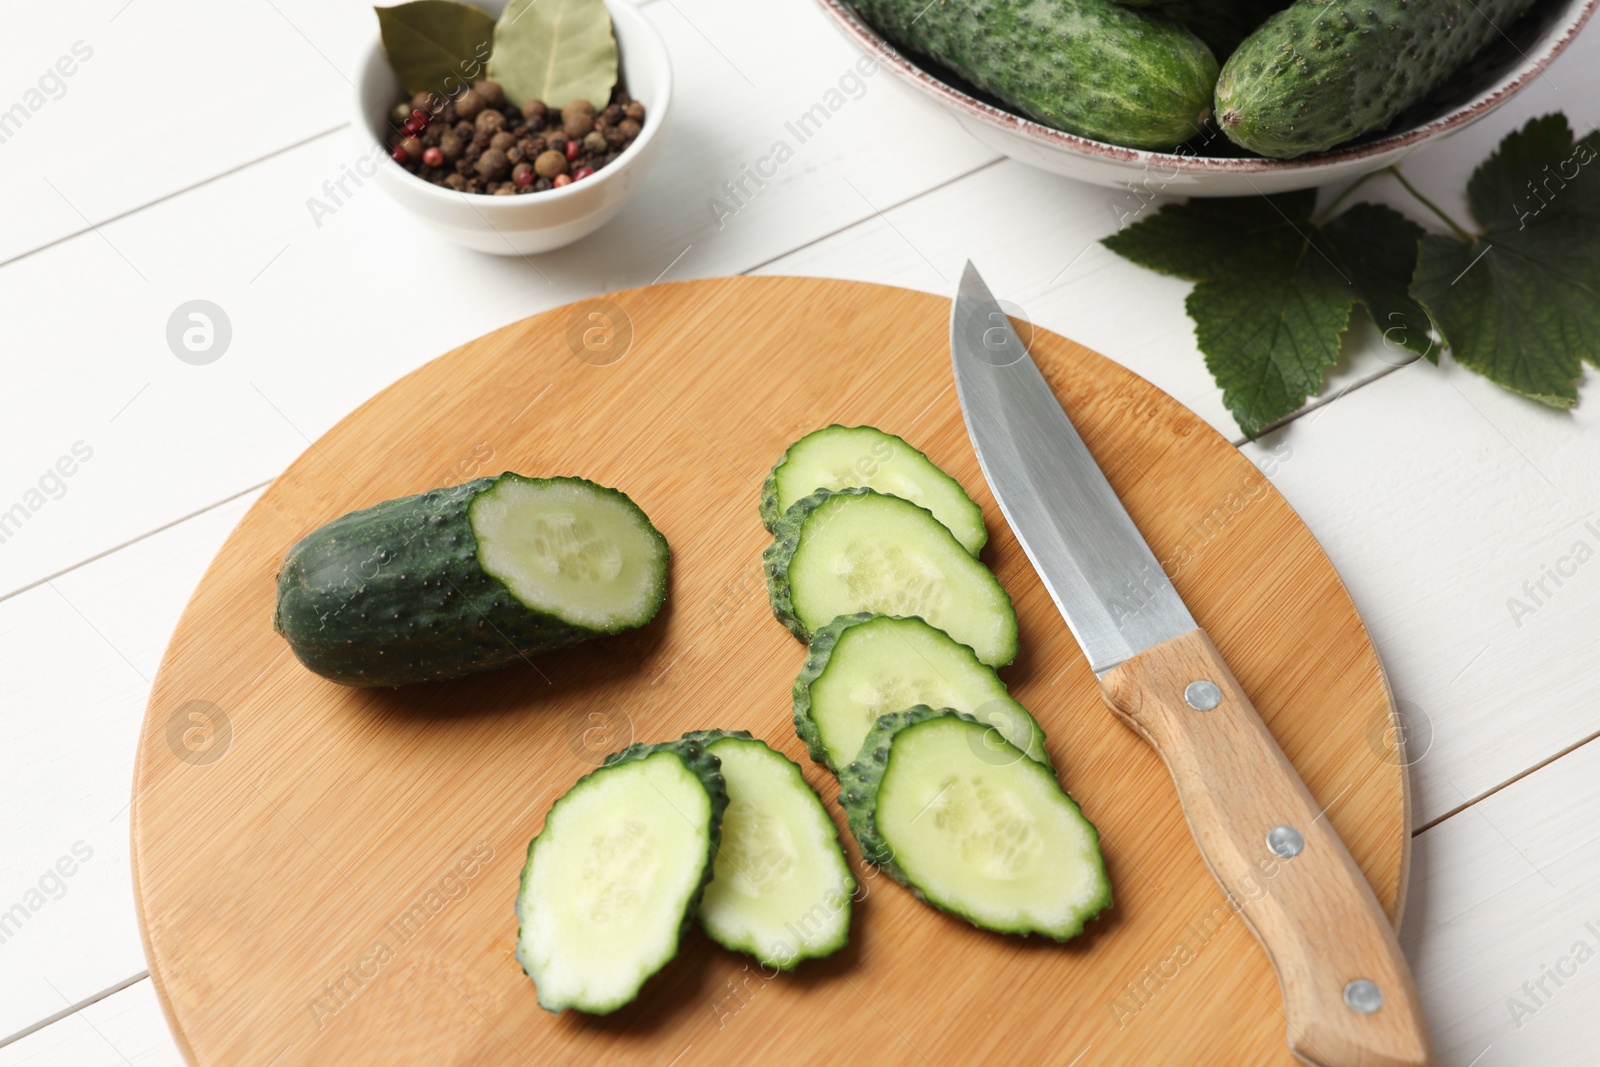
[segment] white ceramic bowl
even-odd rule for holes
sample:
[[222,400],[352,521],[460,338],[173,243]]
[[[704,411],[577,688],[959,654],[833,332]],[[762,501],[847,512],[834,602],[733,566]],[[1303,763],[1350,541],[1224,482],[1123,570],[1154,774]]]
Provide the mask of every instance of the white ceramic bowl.
[[[401,99],[402,88],[384,53],[377,33],[358,59],[352,128],[361,140],[364,152],[375,152],[376,180],[398,203],[446,239],[461,246],[492,254],[519,255],[550,251],[575,242],[597,230],[616,215],[652,167],[662,150],[671,101],[672,73],[667,51],[660,35],[636,7],[624,0],[606,0],[619,48],[622,71],[628,92],[647,107],[642,133],[615,161],[586,178],[549,191],[507,196],[462,193],[427,182],[396,164],[387,151],[388,111]],[[506,0],[472,0],[497,18]]]
[[1539,75],[1576,35],[1600,0],[1540,0],[1524,21],[1507,27],[1510,38],[1497,47],[1505,60],[1452,82],[1455,97],[1442,106],[1397,118],[1396,128],[1376,138],[1295,159],[1223,158],[1123,148],[1055,130],[1001,107],[945,80],[948,76],[921,59],[909,59],[863,21],[845,0],[819,0],[820,6],[844,35],[879,63],[951,113],[972,136],[998,152],[1048,171],[1098,185],[1198,196],[1234,196],[1308,188],[1355,177],[1394,163],[1429,141],[1460,129],[1488,114]]

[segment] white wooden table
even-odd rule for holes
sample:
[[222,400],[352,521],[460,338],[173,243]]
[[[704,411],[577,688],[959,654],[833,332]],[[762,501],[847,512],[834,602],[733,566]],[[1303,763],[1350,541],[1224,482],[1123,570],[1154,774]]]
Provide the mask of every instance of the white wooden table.
[[[28,514],[0,542],[0,1065],[180,1064],[146,974],[130,891],[127,813],[134,748],[149,685],[170,631],[208,560],[263,486],[315,437],[377,389],[451,347],[514,319],[594,293],[666,279],[755,272],[841,276],[948,293],[966,256],[1032,319],[1131,366],[1234,439],[1239,436],[1196,352],[1180,283],[1137,269],[1095,243],[1114,228],[1116,193],[1058,179],[996,156],[879,73],[748,204],[719,225],[706,202],[844,76],[856,57],[806,0],[648,0],[643,10],[668,39],[678,83],[669,147],[655,173],[620,218],[581,246],[526,262],[457,251],[425,234],[369,183],[317,218],[308,207],[361,151],[345,120],[352,56],[374,28],[370,8],[353,0],[93,0],[80,4],[8,3],[0,51],[0,110],[22,101],[29,113],[0,143],[1,512],[20,502]],[[1370,327],[1356,330],[1323,398],[1286,427],[1244,447],[1309,523],[1349,584],[1426,751],[1413,767],[1415,870],[1403,934],[1446,1065],[1595,1064],[1600,962],[1600,562],[1582,564],[1519,620],[1507,606],[1580,542],[1600,546],[1600,382],[1571,414],[1525,402],[1452,365],[1394,367]],[[1600,123],[1600,30],[1592,28],[1547,74],[1490,119],[1407,163],[1410,179],[1458,214],[1466,175],[1506,131],[1532,116],[1563,108],[1581,133]],[[233,326],[227,353],[207,367],[179,362],[165,343],[168,315],[195,297],[219,304]],[[1415,214],[1383,179],[1370,193]],[[66,55],[71,77],[38,81]]]

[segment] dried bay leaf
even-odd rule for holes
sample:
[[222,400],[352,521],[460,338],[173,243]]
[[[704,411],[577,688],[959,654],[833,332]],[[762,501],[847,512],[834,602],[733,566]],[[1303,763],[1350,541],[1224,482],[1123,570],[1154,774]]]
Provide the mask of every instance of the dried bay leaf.
[[618,76],[618,54],[610,16],[602,0],[511,0],[496,26],[488,75],[502,86],[510,102],[519,105],[536,98],[557,109],[573,99],[587,100],[598,109],[606,107]]
[[376,7],[383,46],[389,62],[408,93],[431,92],[445,97],[482,75],[493,45],[495,20],[480,8],[453,0],[414,0],[393,7]]

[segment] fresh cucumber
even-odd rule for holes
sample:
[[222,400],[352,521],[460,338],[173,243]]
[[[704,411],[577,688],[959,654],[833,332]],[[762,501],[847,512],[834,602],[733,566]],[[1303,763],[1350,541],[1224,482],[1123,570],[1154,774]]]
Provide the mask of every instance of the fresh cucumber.
[[906,499],[930,510],[975,557],[988,539],[980,508],[955,480],[901,438],[869,426],[851,427],[834,425],[809,433],[790,446],[771,471],[763,487],[760,509],[764,524],[771,532],[788,506],[819,489],[865,487]]
[[985,929],[1006,933],[1037,933],[1061,941],[1079,934],[1085,922],[1112,904],[1110,888],[1096,829],[1060,788],[1051,770],[1008,745],[996,752],[989,728],[961,712],[920,707],[880,717],[864,742],[860,756],[841,776],[841,802],[864,857],[929,903]]
[[569,1008],[596,1014],[608,1013],[633,1000],[644,983],[671,960],[709,882],[728,796],[717,758],[693,740],[650,745],[638,744],[613,755],[555,802],[540,832],[530,843],[516,905],[519,927],[516,957],[535,984],[540,1005],[553,1013]]
[[[1162,0],[1159,12],[1187,27],[1205,42],[1219,61],[1224,63],[1237,46],[1274,14],[1288,6],[1291,0],[1169,0]],[[1130,0],[1118,0],[1126,4]]]
[[807,659],[793,687],[793,714],[796,730],[813,759],[838,774],[856,758],[871,727],[882,715],[920,705],[951,708],[968,713],[996,730],[991,742],[1003,738],[1038,762],[1050,767],[1042,730],[1025,708],[1011,697],[994,670],[981,662],[973,651],[922,620],[860,613],[834,619],[813,636]]
[[751,954],[767,966],[789,971],[805,959],[824,957],[844,946],[848,939],[855,882],[840,847],[837,830],[816,792],[806,783],[797,764],[745,732],[705,731],[685,735],[684,741],[700,743],[719,760],[729,799],[722,821],[713,877],[699,906],[699,922],[709,937],[726,948]]
[[310,533],[289,550],[278,571],[274,625],[306,667],[337,682],[357,686],[390,686],[449,678],[508,665],[534,653],[641,626],[654,616],[666,596],[668,545],[640,508],[621,492],[578,478],[531,479],[510,472],[387,502],[343,516]]
[[1528,8],[1532,0],[1413,0],[1401,3],[1373,3],[1368,0],[1298,0],[1247,37],[1229,57],[1217,82],[1215,96],[1217,118],[1226,135],[1238,145],[1271,158],[1290,158],[1326,149],[1387,126],[1390,121],[1450,78]]
[[860,612],[919,617],[976,651],[979,659],[993,667],[1010,663],[1017,651],[1017,621],[1011,601],[1003,587],[928,510],[903,499],[860,488],[823,490],[796,501],[784,514],[764,558],[770,603],[776,617],[803,641],[837,617]]
[[892,42],[932,58],[1031,118],[1068,132],[1127,147],[1165,150],[1188,140],[1204,130],[1218,69],[1217,59],[1195,35],[1170,20],[1104,0],[984,0],[978,3],[931,0],[850,0],[867,21]]

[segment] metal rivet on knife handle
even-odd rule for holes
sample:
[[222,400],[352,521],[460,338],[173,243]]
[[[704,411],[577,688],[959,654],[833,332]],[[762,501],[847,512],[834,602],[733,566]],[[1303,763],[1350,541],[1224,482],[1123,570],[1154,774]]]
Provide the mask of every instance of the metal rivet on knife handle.
[[1270,830],[1266,837],[1267,846],[1272,853],[1283,859],[1291,859],[1303,850],[1305,843],[1303,835],[1294,827],[1286,825],[1279,825]]
[[1375,1013],[1382,1007],[1384,998],[1381,988],[1374,982],[1364,979],[1357,979],[1347,984],[1343,993],[1344,1002],[1352,1010],[1360,1014],[1367,1015]]
[[1220,704],[1222,697],[1221,689],[1214,683],[1208,680],[1200,680],[1189,683],[1184,692],[1184,700],[1193,710],[1208,711],[1214,709]]

